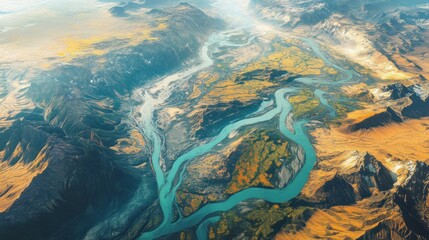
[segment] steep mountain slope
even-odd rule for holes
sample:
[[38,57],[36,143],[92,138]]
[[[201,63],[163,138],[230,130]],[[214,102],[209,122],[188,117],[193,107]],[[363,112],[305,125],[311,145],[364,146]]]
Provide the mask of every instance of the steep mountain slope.
[[255,7],[257,12],[263,19],[274,22],[299,34],[305,33],[326,43],[335,52],[371,71],[373,76],[383,79],[405,80],[414,77],[427,76],[427,67],[423,57],[418,55],[427,51],[427,25],[428,15],[425,1],[416,1],[412,2],[404,1],[305,1],[265,1],[255,0],[251,2]]
[[66,1],[47,1],[38,6],[0,14],[2,24],[0,33],[0,68],[0,239],[250,239],[427,239],[429,235],[429,94],[427,53],[429,8],[426,0],[291,0],[195,1],[209,12],[229,21],[222,22],[189,4],[176,1],[90,0],[71,4]]
[[[135,43],[122,44],[121,40],[113,39],[92,43],[86,47],[103,49],[103,53],[97,54],[87,53],[76,56],[66,63],[41,71],[34,70],[31,74],[27,74],[29,84],[17,94],[13,92],[5,92],[4,100],[11,96],[17,96],[31,102],[14,109],[18,113],[6,116],[10,124],[2,126],[0,133],[0,159],[2,170],[0,174],[2,181],[0,192],[1,205],[0,222],[0,239],[74,239],[81,238],[89,228],[113,212],[118,210],[136,191],[141,180],[145,179],[146,195],[149,201],[154,201],[154,189],[150,168],[139,168],[148,160],[142,151],[144,143],[140,134],[132,131],[133,122],[129,120],[129,97],[135,87],[157,76],[176,69],[198,53],[202,42],[210,32],[221,26],[220,22],[209,17],[199,10],[188,4],[183,3],[175,7],[139,14],[148,14],[153,22],[152,38]],[[19,72],[10,65],[5,65],[4,71],[9,81],[16,81],[17,77],[8,73]],[[127,144],[139,144],[140,150],[128,150]]]
[[[341,62],[358,72],[354,81],[350,81],[339,89],[308,80],[301,82],[309,86],[313,84],[327,92],[328,100],[337,115],[327,123],[314,121],[307,125],[313,137],[318,159],[305,186],[298,197],[285,204],[276,204],[249,200],[221,216],[220,220],[210,228],[210,239],[240,238],[256,239],[427,239],[429,235],[427,231],[428,220],[427,211],[427,179],[429,172],[426,168],[429,158],[428,116],[427,59],[428,34],[427,27],[427,1],[347,1],[296,1],[280,0],[274,1],[254,0],[250,2],[263,23],[276,25],[280,29],[299,38],[318,39],[322,49],[330,54],[328,59]],[[301,105],[307,105],[306,111],[311,103],[308,92],[299,96]],[[313,108],[309,117],[313,119],[321,113]],[[294,113],[298,112],[300,105],[296,104]],[[340,79],[346,78],[346,73]],[[339,78],[328,79],[334,81]]]

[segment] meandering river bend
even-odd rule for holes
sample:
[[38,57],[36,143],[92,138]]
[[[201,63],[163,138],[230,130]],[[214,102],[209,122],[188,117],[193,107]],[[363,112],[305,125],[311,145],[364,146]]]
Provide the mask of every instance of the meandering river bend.
[[[153,239],[197,226],[197,238],[202,239],[208,238],[207,227],[218,220],[219,213],[229,210],[241,202],[251,199],[261,199],[274,203],[283,203],[297,196],[307,181],[311,170],[316,162],[316,154],[308,136],[305,126],[308,120],[303,120],[293,123],[293,129],[288,129],[285,124],[287,116],[293,111],[291,104],[287,101],[287,96],[297,91],[297,88],[283,88],[276,90],[274,100],[275,107],[267,111],[258,111],[263,113],[257,116],[253,116],[230,124],[223,128],[221,132],[206,143],[192,149],[177,158],[169,170],[163,169],[161,162],[161,156],[163,149],[163,136],[157,127],[154,114],[156,110],[165,107],[173,91],[178,84],[182,84],[198,72],[213,65],[214,61],[211,56],[211,50],[216,46],[240,47],[250,43],[253,39],[252,35],[246,43],[239,43],[231,41],[228,33],[238,28],[251,27],[244,14],[233,7],[234,1],[218,0],[214,6],[231,15],[236,14],[235,18],[241,20],[240,23],[227,31],[213,34],[202,48],[199,63],[191,67],[156,81],[152,84],[144,87],[138,91],[143,104],[135,110],[140,112],[141,118],[138,124],[141,131],[152,148],[152,156],[151,161],[155,174],[159,193],[158,197],[163,216],[163,222],[153,231],[143,233],[139,239]],[[197,157],[207,154],[217,145],[226,139],[230,134],[250,125],[272,120],[278,118],[278,130],[301,148],[305,154],[304,165],[292,180],[283,189],[249,188],[234,194],[224,201],[207,204],[192,214],[186,217],[181,216],[177,219],[174,218],[176,192],[181,183],[186,164]],[[299,78],[294,81],[306,84],[340,84],[351,80],[354,73],[337,65],[329,59],[312,39],[302,39],[312,50],[319,57],[328,65],[334,68],[344,75],[341,81],[334,82],[316,78]],[[326,93],[319,89],[315,89],[315,95],[319,97],[321,104],[327,108],[331,117],[335,117],[335,111],[324,97]]]

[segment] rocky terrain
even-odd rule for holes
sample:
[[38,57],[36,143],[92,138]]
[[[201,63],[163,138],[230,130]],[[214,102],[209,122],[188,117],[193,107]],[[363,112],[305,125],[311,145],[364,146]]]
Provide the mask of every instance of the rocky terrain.
[[429,6],[426,0],[328,0],[224,0],[202,1],[126,1],[92,0],[73,5],[61,0],[23,8],[9,2],[5,5],[6,13],[0,12],[0,142],[0,239],[428,239],[429,234],[429,73],[428,50]]
[[[153,31],[151,39],[135,43],[129,43],[119,48],[111,48],[112,44],[120,47],[114,40],[95,42],[91,47],[102,49],[103,53],[99,55],[83,55],[73,59],[69,62],[50,67],[46,70],[31,69],[31,74],[23,71],[22,76],[16,76],[19,70],[13,69],[13,65],[2,65],[6,85],[2,99],[4,108],[8,106],[8,98],[24,99],[22,105],[18,102],[2,115],[4,119],[0,133],[1,184],[0,189],[0,239],[78,239],[92,226],[121,207],[136,190],[140,181],[147,181],[147,197],[154,202],[150,170],[144,167],[144,141],[140,133],[132,129],[132,122],[128,117],[129,96],[135,87],[158,76],[174,70],[196,55],[203,40],[212,31],[220,26],[220,22],[213,20],[197,9],[187,4],[181,4],[176,7],[144,13],[151,17]],[[28,83],[25,87],[14,92],[13,84],[21,78],[27,79]]]
[[383,79],[392,79],[403,80],[412,77],[426,79],[427,70],[425,58],[427,41],[427,24],[428,20],[426,2],[422,1],[346,1],[266,1],[255,0],[251,2],[256,8],[257,13],[264,19],[274,22],[283,27],[299,34],[303,32],[313,32],[312,36],[330,45],[332,50],[361,66],[375,77]]
[[[381,1],[376,3],[363,1],[256,1],[251,2],[261,18],[299,36],[312,36],[326,43],[325,47],[337,57],[355,64],[356,70],[369,77],[367,82],[343,87],[339,93],[329,92],[337,98],[329,100],[336,110],[339,118],[326,126],[312,132],[318,157],[318,161],[305,187],[298,197],[286,204],[273,204],[250,201],[223,215],[220,221],[210,229],[210,237],[214,239],[237,238],[252,239],[426,239],[429,235],[427,231],[427,179],[429,173],[424,170],[427,166],[428,150],[427,89],[426,79],[427,67],[420,67],[424,63],[427,41],[427,8],[424,2]],[[306,93],[299,96],[295,101],[306,105],[304,112],[312,108]],[[353,102],[345,100],[342,96],[353,97]],[[408,188],[408,200],[404,195],[404,188]]]

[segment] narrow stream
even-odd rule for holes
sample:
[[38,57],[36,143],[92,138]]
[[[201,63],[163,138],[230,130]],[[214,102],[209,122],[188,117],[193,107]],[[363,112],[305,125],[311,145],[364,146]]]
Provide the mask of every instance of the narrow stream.
[[316,89],[314,92],[314,93],[319,99],[320,103],[326,107],[329,112],[329,116],[332,118],[334,118],[336,115],[336,110],[329,104],[327,99],[323,96],[327,93],[319,89]]

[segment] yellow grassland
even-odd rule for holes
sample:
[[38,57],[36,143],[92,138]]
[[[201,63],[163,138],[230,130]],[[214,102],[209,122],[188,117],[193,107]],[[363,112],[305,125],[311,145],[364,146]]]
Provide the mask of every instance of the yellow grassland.
[[269,171],[273,166],[277,168],[282,165],[281,159],[285,159],[288,155],[287,145],[288,145],[286,141],[278,140],[277,142],[269,141],[269,137],[262,132],[250,136],[247,141],[248,146],[243,152],[236,164],[236,166],[232,176],[232,179],[227,188],[226,193],[233,194],[244,189],[251,187],[267,187],[272,188],[274,186],[271,180],[273,176]]
[[[275,240],[282,240],[307,239],[330,239],[334,240],[351,239],[356,239],[363,235],[366,231],[375,227],[383,220],[393,220],[400,226],[404,224],[397,209],[388,209],[381,207],[381,208],[372,206],[371,203],[375,199],[365,199],[354,205],[348,206],[337,206],[326,209],[317,209],[316,211],[307,222],[304,228],[296,232],[281,232],[276,235]],[[378,196],[372,197],[377,198]]]
[[[13,165],[10,165],[8,161],[0,161],[0,212],[7,210],[20,196],[23,191],[29,186],[33,179],[33,178],[44,171],[48,165],[48,162],[45,161],[47,146],[45,146],[39,153],[36,157],[30,164],[26,164],[21,161],[19,161]],[[20,144],[14,150],[12,158],[21,156],[24,152]],[[4,151],[0,151],[0,160],[4,159]]]
[[111,149],[119,153],[124,154],[135,154],[141,152],[145,144],[144,138],[141,133],[137,130],[131,130],[129,138],[124,138],[118,139],[116,145],[111,147]]
[[[240,137],[233,141],[224,148],[219,152],[217,154],[213,154],[206,156],[196,164],[191,164],[187,169],[188,176],[191,178],[191,182],[200,180],[204,179],[208,177],[215,178],[221,178],[228,177],[229,173],[227,170],[227,162],[226,158],[242,143],[244,137]],[[189,215],[196,211],[203,205],[209,202],[213,202],[217,201],[222,197],[214,193],[202,194],[192,193],[183,188],[184,189],[180,188],[176,195],[177,202],[182,209],[184,215]]]
[[[241,82],[235,80],[246,73],[258,70],[285,70],[292,74],[307,75],[318,75],[323,72],[329,74],[337,74],[336,70],[326,66],[322,59],[316,57],[294,45],[285,45],[274,41],[272,52],[268,53],[236,71],[229,77],[224,80],[220,79],[201,100],[199,105],[204,105],[213,104],[219,102],[228,102],[235,100],[246,102],[251,100],[257,98],[259,93],[270,87],[276,86],[280,83],[269,81],[269,76],[264,71],[263,75]],[[198,96],[201,94],[200,90],[194,88],[195,92],[192,97]],[[216,80],[210,78],[210,84]],[[220,77],[216,75],[215,77]]]
[[398,180],[398,184],[402,182],[406,179],[408,173],[409,165],[416,161],[422,161],[429,164],[429,118],[410,120],[403,123],[397,123],[369,130],[365,130],[354,132],[345,131],[344,128],[321,129],[316,129],[312,134],[315,140],[315,146],[319,162],[318,164],[319,168],[311,172],[309,180],[301,193],[306,196],[311,196],[324,182],[332,177],[335,173],[343,171],[342,167],[347,168],[353,154],[367,152],[373,155],[391,171],[397,175]]
[[[144,24],[140,24],[132,31],[117,30],[116,32],[106,32],[98,35],[92,36],[86,38],[82,37],[75,37],[73,36],[61,39],[63,47],[57,54],[64,61],[72,61],[74,58],[92,55],[98,56],[103,55],[112,50],[137,45],[145,41],[154,41],[158,40],[152,33],[166,29],[168,26],[165,19],[158,19],[157,25],[148,23]],[[109,41],[118,41],[113,46],[106,48],[97,48],[97,45]]]

